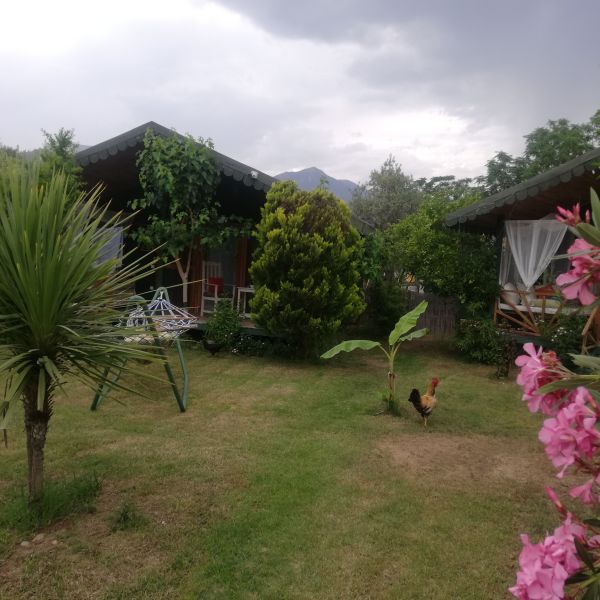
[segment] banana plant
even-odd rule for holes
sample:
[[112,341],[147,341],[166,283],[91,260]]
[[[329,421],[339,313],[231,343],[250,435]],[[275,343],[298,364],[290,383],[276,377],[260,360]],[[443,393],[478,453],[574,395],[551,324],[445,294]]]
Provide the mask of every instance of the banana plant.
[[413,331],[419,318],[425,311],[428,305],[427,301],[422,301],[418,306],[401,317],[389,335],[387,349],[380,342],[368,340],[348,340],[340,343],[321,355],[324,360],[332,358],[341,352],[350,352],[358,349],[363,350],[370,350],[378,347],[385,355],[388,361],[388,391],[386,401],[386,408],[388,412],[398,414],[395,391],[396,387],[395,360],[401,343],[422,337],[429,332],[426,328]]

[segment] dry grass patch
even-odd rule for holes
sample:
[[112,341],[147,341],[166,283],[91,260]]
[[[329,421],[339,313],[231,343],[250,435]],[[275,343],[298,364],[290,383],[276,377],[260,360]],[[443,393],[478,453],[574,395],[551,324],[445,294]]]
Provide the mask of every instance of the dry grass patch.
[[444,487],[467,488],[471,486],[487,486],[498,485],[503,486],[515,484],[532,483],[540,486],[553,477],[554,471],[538,445],[528,440],[509,440],[477,435],[466,436],[430,432],[424,431],[420,433],[386,437],[377,441],[375,449],[378,456],[390,461],[393,466],[401,471],[402,475],[425,486],[436,484]]

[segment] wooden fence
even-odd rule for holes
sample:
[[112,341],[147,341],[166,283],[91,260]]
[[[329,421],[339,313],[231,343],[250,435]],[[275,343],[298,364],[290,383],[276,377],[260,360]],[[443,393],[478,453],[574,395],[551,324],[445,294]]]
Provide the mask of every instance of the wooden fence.
[[410,288],[407,292],[409,310],[415,307],[423,300],[428,300],[428,309],[420,318],[416,327],[421,328],[425,327],[429,329],[430,335],[438,337],[448,337],[454,334],[457,317],[457,304],[455,300],[451,298],[443,298],[430,293],[420,292]]

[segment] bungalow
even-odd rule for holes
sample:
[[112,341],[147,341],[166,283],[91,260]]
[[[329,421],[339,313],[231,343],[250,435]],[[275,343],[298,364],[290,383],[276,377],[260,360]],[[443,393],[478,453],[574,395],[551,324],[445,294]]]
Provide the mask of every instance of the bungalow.
[[[596,149],[448,215],[446,225],[460,230],[491,234],[497,237],[501,251],[498,273],[500,292],[494,307],[494,320],[509,324],[513,329],[533,335],[539,335],[541,322],[552,322],[561,313],[578,311],[580,307],[566,301],[554,284],[556,277],[570,268],[568,260],[554,258],[565,254],[575,238],[566,226],[555,219],[556,207],[570,208],[579,201],[583,210],[589,209],[590,187],[600,193],[600,149]],[[590,315],[583,337],[600,327],[597,315]]]
[[[243,314],[247,315],[247,302],[253,291],[249,277],[249,269],[255,245],[254,238],[241,235],[230,239],[220,247],[194,248],[189,278],[192,283],[188,295],[188,309],[202,316],[213,311],[221,292],[228,294]],[[90,188],[100,183],[104,186],[103,198],[109,203],[109,211],[128,211],[128,202],[142,195],[136,162],[139,153],[143,148],[143,140],[148,129],[161,136],[179,135],[174,131],[151,121],[122,134],[78,152],[76,158],[83,171],[82,175],[86,186]],[[212,151],[220,174],[220,182],[216,192],[223,215],[236,215],[257,223],[269,189],[277,180],[253,167],[248,166],[218,152]],[[171,295],[174,303],[181,305],[183,300],[176,267],[171,265],[161,271],[161,285],[174,286]],[[372,226],[352,216],[352,223],[362,235],[372,231]],[[153,290],[156,283],[153,279],[138,283],[137,294]],[[125,252],[134,248],[132,241],[125,238]],[[114,240],[122,241],[122,232],[118,232]]]
[[[150,129],[158,136],[178,135],[174,131],[154,122],[148,122],[122,134],[78,152],[75,157],[83,170],[83,179],[89,188],[101,182],[105,188],[103,195],[112,211],[127,211],[128,202],[142,195],[136,163],[138,154],[143,148],[143,142],[146,131]],[[202,314],[211,312],[216,302],[219,285],[226,289],[243,311],[252,289],[249,285],[248,271],[254,242],[252,238],[240,236],[229,240],[219,248],[196,248],[193,255],[190,276],[189,309]],[[216,193],[224,215],[237,215],[258,223],[267,192],[276,179],[254,168],[214,151],[213,152],[220,174],[220,181]],[[162,271],[163,285],[177,285],[180,281],[175,268],[167,268]],[[138,293],[153,289],[155,281],[142,281],[139,286]],[[181,304],[182,300],[180,288],[175,287],[171,295],[175,303]],[[125,250],[132,248],[132,242],[125,238]]]

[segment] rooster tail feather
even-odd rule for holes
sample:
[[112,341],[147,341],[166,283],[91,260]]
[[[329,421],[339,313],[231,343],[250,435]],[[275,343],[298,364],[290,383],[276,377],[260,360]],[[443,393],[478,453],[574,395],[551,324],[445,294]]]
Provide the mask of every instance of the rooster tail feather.
[[419,391],[415,388],[413,388],[408,399],[409,403],[410,402],[416,407],[421,404],[420,403],[420,395]]

